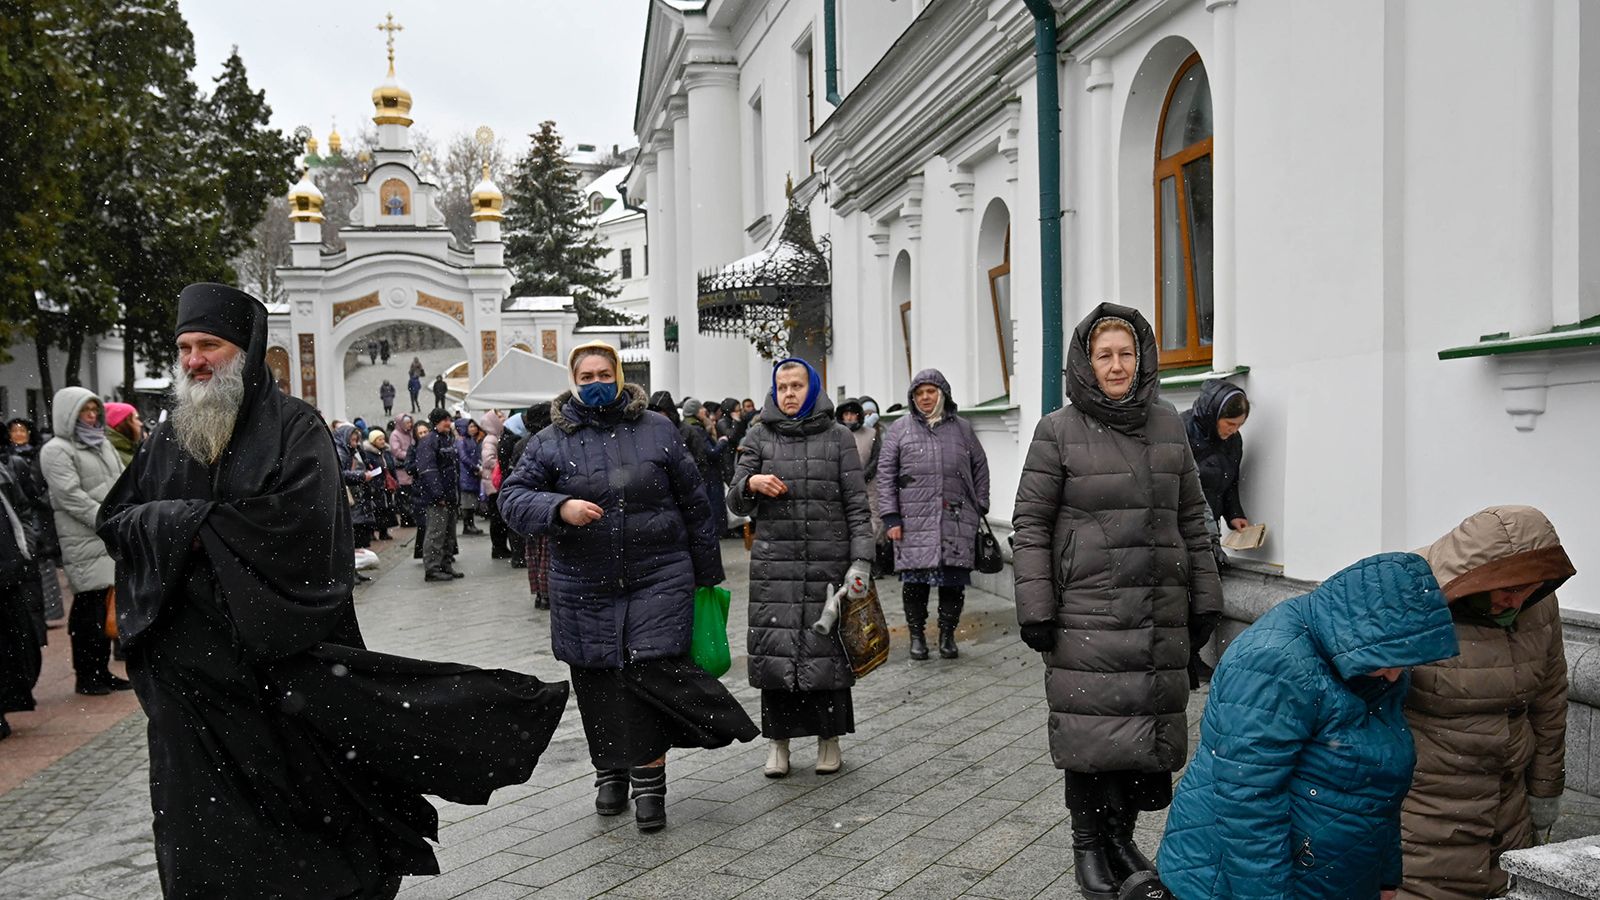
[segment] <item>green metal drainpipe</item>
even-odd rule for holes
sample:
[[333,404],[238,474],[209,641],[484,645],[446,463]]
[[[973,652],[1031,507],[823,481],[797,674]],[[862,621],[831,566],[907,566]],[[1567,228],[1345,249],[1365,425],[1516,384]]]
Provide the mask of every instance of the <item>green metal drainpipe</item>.
[[824,0],[824,10],[825,100],[837,108],[842,102],[838,87],[836,12],[836,0]]
[[1062,407],[1062,374],[1064,366],[1060,184],[1060,119],[1055,12],[1050,0],[1023,0],[1035,19],[1035,42],[1041,255],[1041,287],[1043,335],[1041,414],[1046,415]]

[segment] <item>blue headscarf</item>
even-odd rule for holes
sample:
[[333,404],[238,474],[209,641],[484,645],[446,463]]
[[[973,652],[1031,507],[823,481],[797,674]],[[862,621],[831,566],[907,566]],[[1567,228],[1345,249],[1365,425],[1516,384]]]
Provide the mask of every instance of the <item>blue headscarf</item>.
[[794,363],[804,366],[808,374],[808,392],[807,397],[800,409],[790,418],[798,420],[807,418],[812,412],[823,391],[821,377],[814,367],[803,359],[797,358],[787,358],[776,363],[773,370],[771,396],[774,406],[781,410],[778,404],[776,376],[779,370],[785,366]]

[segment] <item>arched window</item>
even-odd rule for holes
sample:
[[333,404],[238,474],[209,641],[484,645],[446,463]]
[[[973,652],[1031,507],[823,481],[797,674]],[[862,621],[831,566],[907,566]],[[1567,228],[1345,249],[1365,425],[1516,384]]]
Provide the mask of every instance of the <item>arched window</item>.
[[1168,90],[1163,107],[1155,150],[1154,187],[1156,210],[1156,324],[1162,365],[1208,364],[1211,360],[1213,327],[1212,138],[1212,107],[1207,74],[1197,53],[1182,63]]
[[590,195],[590,211],[591,215],[598,216],[605,210],[605,202],[603,197],[598,191]]

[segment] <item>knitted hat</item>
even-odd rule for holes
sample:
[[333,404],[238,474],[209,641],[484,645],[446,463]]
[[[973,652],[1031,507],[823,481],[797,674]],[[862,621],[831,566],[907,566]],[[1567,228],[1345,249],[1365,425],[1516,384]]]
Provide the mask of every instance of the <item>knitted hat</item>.
[[105,407],[105,426],[115,429],[137,412],[136,408],[130,404],[119,402],[106,402]]
[[682,413],[685,418],[694,417],[698,415],[701,410],[703,404],[698,399],[691,397],[686,397],[681,407]]

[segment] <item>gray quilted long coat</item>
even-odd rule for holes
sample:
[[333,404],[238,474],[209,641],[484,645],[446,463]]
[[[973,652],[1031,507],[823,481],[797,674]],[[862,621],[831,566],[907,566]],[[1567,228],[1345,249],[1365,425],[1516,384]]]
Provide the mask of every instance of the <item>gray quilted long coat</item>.
[[[1015,595],[1020,625],[1055,623],[1059,632],[1055,648],[1045,655],[1049,744],[1056,767],[1082,773],[1117,771],[1172,772],[1183,766],[1187,753],[1186,709],[1191,616],[1222,611],[1221,588],[1206,528],[1206,506],[1181,419],[1171,407],[1157,400],[1157,350],[1152,328],[1136,310],[1104,303],[1078,325],[1069,346],[1067,392],[1072,404],[1047,416],[1038,424],[1027,454],[1015,505]],[[1113,403],[1097,388],[1086,344],[1094,323],[1107,316],[1128,320],[1138,334],[1138,380],[1129,403]]]
[[[834,422],[831,401],[820,396],[810,416],[798,421],[784,416],[769,396],[759,422],[751,428],[740,447],[726,501],[735,514],[755,517],[756,529],[750,572],[748,671],[752,687],[805,692],[851,687],[855,678],[836,635],[819,636],[809,629],[821,615],[831,587],[840,585],[852,560],[871,562],[874,552],[869,506],[860,462],[851,432]],[[749,477],[756,474],[777,474],[789,491],[776,499],[746,492]]]
[[[958,416],[948,381],[937,369],[919,371],[907,393],[910,412],[891,425],[884,438],[875,485],[878,495],[879,514],[891,528],[896,516],[903,529],[902,539],[895,543],[896,570],[939,568],[943,566],[973,569],[977,531],[990,503],[990,477],[986,455],[970,423]],[[944,416],[931,428],[912,398],[918,386],[933,383],[945,394]]]

